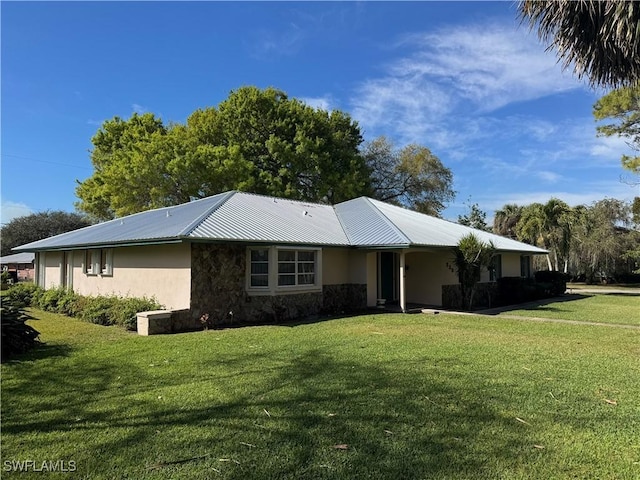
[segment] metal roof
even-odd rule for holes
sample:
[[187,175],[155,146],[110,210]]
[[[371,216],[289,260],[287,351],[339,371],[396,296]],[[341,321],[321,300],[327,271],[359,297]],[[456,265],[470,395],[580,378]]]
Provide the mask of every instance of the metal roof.
[[0,264],[4,265],[9,264],[22,264],[33,263],[35,258],[34,253],[28,252],[21,253],[5,256],[0,257]]
[[14,251],[33,251],[147,243],[165,243],[187,240],[232,241],[281,244],[401,248],[413,246],[436,247],[454,247],[461,237],[473,231],[482,241],[492,241],[498,250],[537,253],[547,253],[544,250],[516,241],[364,197],[358,198],[332,206],[232,191],[180,205],[143,212],[62,234],[15,248]]

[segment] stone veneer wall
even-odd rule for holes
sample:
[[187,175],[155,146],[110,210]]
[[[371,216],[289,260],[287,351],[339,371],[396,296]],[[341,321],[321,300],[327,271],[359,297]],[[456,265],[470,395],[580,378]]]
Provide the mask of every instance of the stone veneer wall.
[[347,284],[323,286],[323,291],[319,292],[279,295],[248,295],[245,289],[246,261],[246,247],[239,245],[232,245],[193,243],[191,247],[191,286],[190,319],[184,319],[179,323],[183,329],[202,328],[201,315],[209,314],[208,326],[219,326],[237,323],[272,323],[313,316],[320,313],[329,314],[358,311],[366,308],[367,294],[366,285]]

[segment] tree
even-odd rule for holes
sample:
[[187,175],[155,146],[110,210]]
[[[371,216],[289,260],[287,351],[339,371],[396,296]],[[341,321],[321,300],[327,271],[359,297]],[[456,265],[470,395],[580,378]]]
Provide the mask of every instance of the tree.
[[532,30],[537,29],[539,37],[547,44],[549,49],[555,49],[565,68],[572,65],[575,74],[580,78],[586,76],[593,86],[616,87],[636,84],[640,78],[640,3],[632,1],[605,0],[601,1],[585,0],[524,0],[519,2],[519,14],[522,21],[527,22]]
[[490,231],[490,230],[486,222],[486,212],[482,211],[477,203],[475,203],[469,206],[469,213],[464,215],[459,215],[458,218],[457,223],[473,228],[484,231]]
[[564,202],[558,199],[552,198],[546,204],[534,203],[523,207],[521,217],[516,226],[516,232],[519,240],[533,244],[550,251],[547,260],[549,270],[560,270],[559,265],[563,262],[565,273],[568,267],[568,260],[571,237],[570,207]]
[[475,234],[471,233],[460,239],[457,246],[454,250],[454,263],[458,274],[461,290],[463,303],[470,311],[472,307],[476,284],[481,280],[482,271],[489,268],[496,253],[495,246],[491,243],[482,242]]
[[46,211],[15,218],[5,225],[0,229],[1,245],[1,252],[2,256],[8,255],[12,254],[12,248],[63,233],[90,225],[90,222],[84,217],[78,214],[61,211]]
[[[599,136],[618,136],[626,139],[629,146],[635,150],[640,152],[640,84],[629,87],[624,87],[610,92],[595,103],[593,110],[594,118],[599,121],[607,120],[611,122],[597,127]],[[632,156],[622,155],[622,164],[624,168],[640,176],[640,156]]]
[[452,187],[453,175],[429,149],[423,146],[412,144],[398,150],[386,137],[380,137],[365,144],[361,151],[362,156],[370,172],[370,195],[379,200],[408,207],[423,213],[436,216],[445,208],[445,204],[455,198],[455,193]]
[[369,187],[369,173],[358,149],[362,139],[358,125],[344,112],[315,109],[273,88],[243,87],[230,93],[229,97],[216,107],[197,110],[190,115],[185,124],[166,125],[152,114],[134,115],[128,120],[117,118],[106,121],[92,139],[91,159],[94,166],[93,176],[78,184],[76,192],[79,200],[76,207],[100,221],[158,207],[182,203],[232,189],[296,199],[331,203],[343,201],[366,193]]
[[516,226],[522,215],[523,208],[515,204],[505,204],[503,207],[495,212],[493,228],[493,232],[499,235],[514,239],[517,239]]

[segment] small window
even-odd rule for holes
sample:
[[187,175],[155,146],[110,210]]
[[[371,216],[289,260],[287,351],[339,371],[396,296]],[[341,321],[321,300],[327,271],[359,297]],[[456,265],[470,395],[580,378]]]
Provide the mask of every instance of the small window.
[[112,262],[113,253],[112,249],[92,249],[86,251],[83,266],[84,273],[88,275],[96,275],[100,274],[104,276],[109,276],[113,274],[113,260]]
[[493,256],[491,266],[489,267],[490,277],[490,281],[495,281],[502,277],[502,258],[500,254]]
[[250,287],[268,287],[269,275],[269,249],[257,249],[255,250],[251,250],[250,259]]

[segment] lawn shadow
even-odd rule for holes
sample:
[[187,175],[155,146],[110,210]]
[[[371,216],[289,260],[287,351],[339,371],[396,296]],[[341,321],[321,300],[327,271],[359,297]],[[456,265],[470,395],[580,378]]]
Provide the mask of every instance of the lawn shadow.
[[542,310],[553,311],[559,311],[563,310],[553,307],[545,307],[546,305],[570,302],[581,300],[592,297],[593,295],[573,293],[560,296],[519,304],[509,305],[472,312],[484,315],[497,315],[501,313],[506,313],[517,310],[527,310],[538,311]]
[[[163,379],[162,388],[191,384],[193,393],[213,391],[212,385],[224,386],[229,378],[244,374],[252,381],[226,394],[195,401],[189,395],[183,399],[163,399],[153,392],[159,384],[154,372],[115,359],[92,362],[83,368],[62,371],[53,367],[25,368],[19,382],[3,391],[3,433],[29,438],[62,432],[66,445],[55,445],[56,451],[77,459],[90,474],[110,473],[133,478],[179,477],[181,468],[225,469],[225,478],[241,479],[254,478],[496,478],[495,462],[508,464],[525,461],[534,441],[528,429],[494,405],[508,405],[509,399],[484,395],[484,379],[450,370],[451,363],[461,364],[458,358],[431,360],[432,376],[412,367],[429,359],[398,359],[392,369],[365,360],[345,360],[320,347],[277,358],[256,352],[233,356],[225,355],[201,366],[208,372],[193,372],[197,379],[176,376]],[[45,418],[32,419],[12,415],[7,403],[20,400],[20,391],[35,391],[40,402],[33,407],[47,412]],[[219,463],[222,458],[238,459],[239,463]],[[175,431],[189,431],[186,437],[176,438]],[[186,440],[192,445],[187,456],[183,453]],[[397,369],[399,362],[407,363],[406,368]]]

